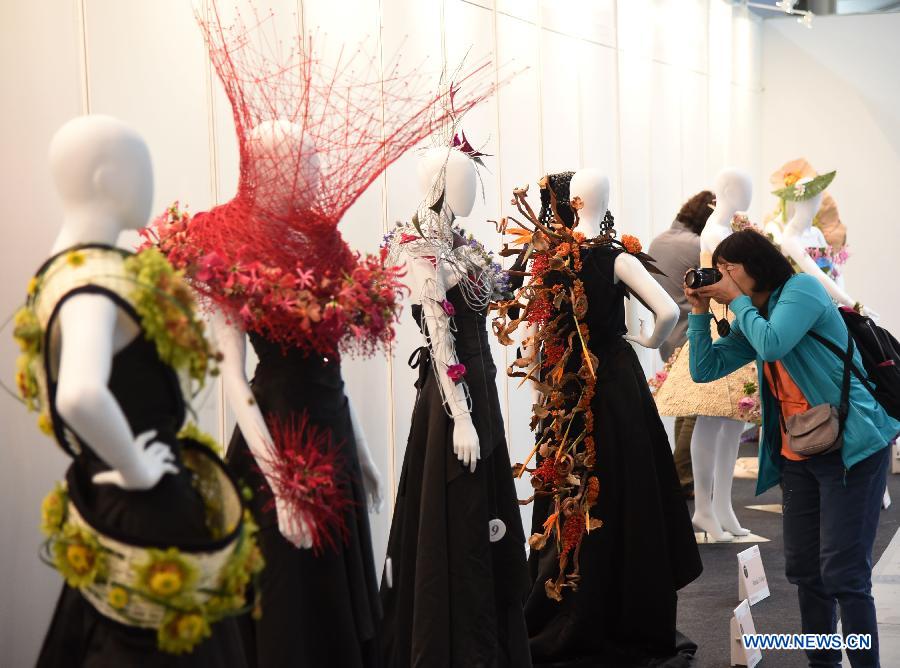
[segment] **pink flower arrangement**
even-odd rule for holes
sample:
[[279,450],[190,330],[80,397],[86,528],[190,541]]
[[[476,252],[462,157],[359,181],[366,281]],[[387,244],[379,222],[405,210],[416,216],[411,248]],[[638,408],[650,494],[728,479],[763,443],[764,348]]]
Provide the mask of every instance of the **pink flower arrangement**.
[[179,210],[176,203],[154,222],[153,226],[141,231],[145,241],[143,247],[158,247],[176,268],[184,271],[196,289],[217,303],[238,320],[246,330],[256,332],[286,346],[295,346],[330,357],[343,353],[369,355],[387,347],[394,337],[393,326],[399,315],[401,298],[406,289],[399,280],[404,274],[400,267],[386,265],[386,250],[377,255],[356,255],[350,267],[317,273],[304,266],[303,258],[297,258],[296,266],[284,268],[236,257],[231,258],[200,248],[188,232],[192,219],[188,213]]
[[747,411],[751,410],[755,407],[756,403],[755,399],[752,397],[746,396],[741,398],[738,402],[738,408],[742,411]]
[[655,394],[660,388],[666,380],[668,376],[669,365],[667,364],[665,368],[655,373],[655,374],[652,378],[648,379],[648,384],[651,389],[651,393]]
[[466,369],[465,365],[461,363],[456,363],[458,364],[449,365],[447,371],[447,376],[455,383],[459,383],[466,373]]
[[441,306],[446,315],[451,317],[455,315],[455,307],[449,300],[445,299],[441,301]]

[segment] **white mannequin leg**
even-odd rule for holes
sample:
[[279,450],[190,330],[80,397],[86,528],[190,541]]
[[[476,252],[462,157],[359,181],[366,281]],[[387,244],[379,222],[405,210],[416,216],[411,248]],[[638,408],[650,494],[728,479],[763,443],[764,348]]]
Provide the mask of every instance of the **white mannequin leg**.
[[741,434],[744,426],[743,422],[726,418],[713,418],[721,423],[716,441],[716,459],[713,498],[713,504],[714,514],[725,530],[736,536],[742,536],[749,535],[750,531],[741,526],[734,512],[731,497],[734,468],[738,454]]
[[698,415],[691,441],[691,452],[694,482],[695,504],[695,511],[692,519],[695,526],[705,532],[710,539],[719,542],[727,542],[733,540],[734,536],[723,528],[715,513],[713,502],[713,487],[716,470],[718,437],[722,419]]

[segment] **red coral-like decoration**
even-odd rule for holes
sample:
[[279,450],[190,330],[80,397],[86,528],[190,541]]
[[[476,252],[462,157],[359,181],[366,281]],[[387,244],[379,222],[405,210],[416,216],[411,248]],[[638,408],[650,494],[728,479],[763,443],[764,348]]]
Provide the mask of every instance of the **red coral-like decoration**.
[[[273,454],[264,463],[271,472],[269,479],[273,494],[279,497],[297,518],[307,519],[311,534],[313,551],[318,555],[330,550],[334,550],[349,537],[345,516],[353,505],[348,482],[340,472],[347,469],[329,430],[311,423],[307,412],[302,412],[287,420],[270,417],[267,423],[274,442]],[[275,509],[274,497],[265,507],[267,511]]]
[[576,548],[581,541],[586,529],[585,518],[584,514],[580,512],[574,512],[567,517],[563,525],[562,532],[562,547],[561,556],[567,556],[572,550]]

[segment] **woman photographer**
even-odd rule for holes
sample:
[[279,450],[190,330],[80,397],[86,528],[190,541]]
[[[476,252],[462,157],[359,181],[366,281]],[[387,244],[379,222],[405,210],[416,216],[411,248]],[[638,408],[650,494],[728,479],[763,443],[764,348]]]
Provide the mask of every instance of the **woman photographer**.
[[[843,361],[808,334],[812,331],[847,350],[849,334],[843,319],[820,283],[812,275],[795,274],[787,259],[765,236],[751,229],[732,234],[717,247],[712,261],[722,278],[709,286],[684,290],[692,308],[688,328],[691,375],[696,382],[708,382],[729,374],[755,358],[758,368],[763,424],[759,453],[758,495],[780,481],[783,493],[783,531],[787,580],[797,585],[803,633],[835,634],[839,603],[844,634],[872,634],[871,650],[847,651],[852,666],[879,666],[876,613],[871,591],[872,550],[885,483],[890,440],[900,431],[900,423],[891,418],[851,373],[848,394],[844,392],[845,370]],[[709,329],[709,299],[726,304],[734,314],[730,334],[712,342]],[[817,455],[803,449],[805,437],[829,426],[839,435],[835,446]],[[807,651],[810,666],[840,666],[840,650]],[[842,394],[847,398],[846,420],[841,417]],[[861,357],[854,349],[854,363],[862,371]]]

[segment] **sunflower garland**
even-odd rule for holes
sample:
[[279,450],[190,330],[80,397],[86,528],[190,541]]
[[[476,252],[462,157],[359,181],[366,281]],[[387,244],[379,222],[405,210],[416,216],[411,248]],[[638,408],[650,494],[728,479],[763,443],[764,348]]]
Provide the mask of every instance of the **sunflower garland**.
[[[125,625],[156,630],[159,650],[176,654],[188,652],[210,635],[212,623],[259,607],[259,601],[246,602],[247,586],[253,583],[264,565],[255,537],[258,530],[217,455],[220,449],[216,442],[190,422],[181,432],[183,465],[191,473],[191,482],[203,501],[211,539],[225,542],[200,551],[147,548],[112,538],[93,527],[80,513],[65,483],[58,483],[42,501],[40,527],[45,536],[40,558],[53,568],[101,614]],[[93,285],[113,293],[133,308],[148,341],[152,342],[161,361],[202,385],[207,374],[214,373],[218,358],[204,338],[202,321],[195,315],[192,294],[158,250],[149,249],[134,255],[107,246],[87,245],[68,250],[49,261],[29,283],[27,303],[15,314],[14,336],[22,351],[18,363],[17,384],[21,398],[29,409],[40,411],[39,424],[52,435],[54,429],[48,410],[48,385],[44,370],[46,337],[61,294]]]
[[110,258],[122,258],[120,273],[100,273],[85,282],[102,286],[109,281],[131,286],[123,295],[138,315],[145,338],[153,343],[162,361],[190,377],[197,389],[202,388],[208,375],[216,376],[221,355],[212,349],[205,336],[205,323],[196,315],[194,298],[180,271],[176,271],[158,250],[149,248],[134,254],[111,248],[96,246],[86,246],[64,252],[28,282],[26,303],[14,313],[13,336],[20,349],[16,369],[16,385],[19,396],[29,411],[37,411],[39,430],[48,435],[53,435],[53,425],[49,411],[43,367],[45,331],[37,312],[42,290],[58,277],[62,280],[65,271],[84,267],[89,262],[102,262]]
[[[161,622],[156,626],[158,648],[164,652],[179,654],[188,652],[210,635],[212,623],[249,610],[245,598],[248,585],[253,585],[265,564],[256,540],[257,527],[248,510],[243,510],[243,527],[227,559],[218,571],[217,582],[211,585],[201,583],[201,574],[194,556],[172,547],[162,550],[150,548],[141,551],[143,558],[137,561],[127,577],[117,579],[111,567],[113,561],[124,557],[105,544],[106,539],[73,514],[65,483],[58,483],[43,501],[41,528],[47,537],[44,547],[45,561],[59,571],[68,585],[79,590],[90,600],[100,598],[115,612],[118,620],[147,627],[147,606],[161,609]],[[258,598],[250,608],[258,617],[259,605]]]
[[[540,436],[525,462],[512,467],[516,478],[529,471],[534,494],[519,504],[526,504],[538,497],[552,498],[550,513],[541,531],[528,538],[531,549],[542,550],[551,542],[557,547],[560,575],[544,583],[547,596],[561,602],[564,588],[577,589],[580,579],[578,559],[583,536],[603,526],[603,520],[591,516],[601,492],[599,481],[595,474],[596,450],[592,404],[596,389],[597,357],[589,350],[590,330],[584,321],[588,310],[588,299],[580,276],[583,250],[601,246],[616,246],[640,259],[650,271],[655,271],[636,237],[627,236],[619,243],[611,226],[602,236],[590,240],[574,229],[578,221],[577,206],[572,206],[575,218],[573,227],[567,226],[558,214],[556,196],[546,176],[539,185],[549,190],[552,219],[543,224],[527,201],[527,187],[514,189],[512,203],[527,222],[523,223],[512,216],[504,217],[498,225],[501,232],[515,237],[510,243],[523,248],[515,249],[505,244],[501,256],[519,255],[518,266],[531,259],[531,271],[509,272],[530,279],[508,300],[494,303],[493,331],[502,345],[513,345],[512,335],[521,325],[533,326],[537,332],[522,342],[528,352],[514,361],[507,371],[508,376],[532,381],[542,394],[542,400],[533,406],[531,426]],[[533,469],[528,466],[537,455],[539,461]]]

